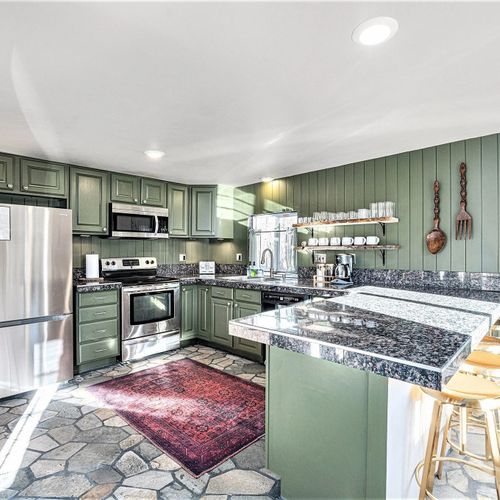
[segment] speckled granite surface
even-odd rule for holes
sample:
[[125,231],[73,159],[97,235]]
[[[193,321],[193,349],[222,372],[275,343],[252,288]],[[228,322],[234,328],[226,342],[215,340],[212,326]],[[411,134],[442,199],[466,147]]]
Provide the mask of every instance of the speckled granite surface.
[[121,282],[95,282],[81,283],[76,282],[75,288],[77,293],[84,293],[97,292],[115,289],[121,289]]
[[500,316],[500,305],[497,294],[485,301],[466,298],[449,290],[447,295],[374,287],[356,287],[332,299],[317,299],[291,307],[231,321],[229,329],[232,335],[299,352],[419,385],[437,389],[447,382],[480,339]]

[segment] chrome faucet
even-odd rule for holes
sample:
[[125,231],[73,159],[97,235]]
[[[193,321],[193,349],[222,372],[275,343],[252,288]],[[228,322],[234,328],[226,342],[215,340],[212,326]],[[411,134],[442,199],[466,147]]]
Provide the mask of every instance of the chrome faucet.
[[270,256],[270,278],[274,277],[273,276],[273,262],[274,258],[272,250],[270,248],[266,248],[262,253],[261,260],[261,265],[265,264],[266,256],[266,252],[268,252]]

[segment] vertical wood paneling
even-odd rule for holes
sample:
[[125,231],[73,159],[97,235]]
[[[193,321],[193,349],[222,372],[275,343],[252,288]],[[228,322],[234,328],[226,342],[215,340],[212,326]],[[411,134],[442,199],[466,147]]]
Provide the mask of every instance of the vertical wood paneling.
[[[375,160],[369,160],[365,162],[365,177],[364,181],[365,185],[364,193],[365,193],[364,207],[370,209],[370,203],[377,201],[375,197]],[[370,252],[365,252],[364,265],[367,268],[375,268],[376,256],[374,252],[368,251]],[[375,225],[365,227],[366,232],[365,235],[382,236]]]
[[450,150],[449,145],[444,145],[436,148],[437,176],[440,183],[440,216],[441,226],[443,230],[447,235],[448,241],[444,248],[436,255],[437,269],[449,269],[451,264],[451,250],[450,239],[454,237],[454,224],[451,208],[451,181],[450,158]]
[[[481,176],[481,209],[482,245],[481,250],[482,270],[486,269],[490,272],[498,272],[498,237],[499,215],[498,192],[498,169],[494,168],[482,169]],[[498,143],[496,134],[491,136],[483,137],[481,141],[481,165],[498,165]]]
[[[380,158],[375,160],[375,201],[386,201],[386,185],[385,162],[385,158]],[[375,252],[375,268],[383,268],[382,257],[379,252]],[[372,228],[376,230],[379,237],[380,237],[381,243],[385,243],[387,241],[386,236],[383,236],[378,226],[372,226]]]
[[[385,171],[386,175],[386,195],[387,201],[394,201],[396,205],[396,215],[398,215],[398,179],[397,156],[391,156],[386,158],[386,167]],[[399,224],[390,224],[386,226],[386,241],[392,243],[399,240]],[[386,252],[386,268],[391,269],[396,269],[398,266],[398,252],[394,251]],[[376,201],[374,197],[372,201]]]
[[[354,163],[354,180],[353,184],[354,188],[354,208],[360,208],[364,206],[364,200],[365,196],[364,191],[365,186],[364,179],[364,162]],[[367,252],[361,251],[356,254],[357,261],[357,265],[360,269],[366,267],[365,261],[366,253]],[[365,226],[354,226],[354,236],[365,236],[367,227]]]
[[398,269],[409,269],[410,253],[409,244],[410,246],[410,208],[409,199],[410,195],[409,176],[409,153],[402,153],[397,156],[398,168],[398,211],[400,220],[399,231],[399,244],[402,246],[398,252]]

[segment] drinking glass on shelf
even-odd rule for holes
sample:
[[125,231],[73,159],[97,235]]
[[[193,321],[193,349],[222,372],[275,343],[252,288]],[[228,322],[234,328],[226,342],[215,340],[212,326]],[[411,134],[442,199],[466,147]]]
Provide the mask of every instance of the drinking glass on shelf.
[[317,221],[321,220],[321,213],[319,212],[313,212],[313,218],[316,222]]
[[370,215],[373,219],[374,218],[378,217],[378,204],[376,203],[370,203],[369,206],[370,211]]
[[357,219],[358,217],[358,212],[353,210],[349,212],[349,219]]
[[385,213],[387,217],[394,217],[395,215],[395,202],[387,201],[385,203]]
[[386,215],[386,207],[385,202],[378,202],[377,205],[378,217],[385,217]]

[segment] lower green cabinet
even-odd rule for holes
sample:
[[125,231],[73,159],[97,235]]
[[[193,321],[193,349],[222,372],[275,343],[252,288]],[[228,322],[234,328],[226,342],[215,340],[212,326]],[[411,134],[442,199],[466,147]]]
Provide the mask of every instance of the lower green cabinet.
[[233,304],[232,300],[216,298],[212,297],[210,302],[211,306],[210,310],[211,314],[211,325],[210,340],[215,343],[227,347],[232,347],[232,341],[233,337],[229,335],[228,329],[230,320],[233,319]]
[[[233,346],[235,350],[257,355],[262,355],[262,344],[249,340],[237,337],[233,337]],[[234,301],[234,320],[255,314],[259,314],[261,311],[261,305],[242,302],[238,302]]]
[[210,329],[211,325],[210,314],[210,307],[211,287],[207,286],[200,285],[197,290],[198,298],[197,306],[198,308],[198,332],[197,336],[202,339],[209,340],[210,336]]
[[181,286],[181,335],[182,341],[197,337],[198,315],[198,309],[197,305],[198,299],[198,291],[196,285]]
[[119,295],[118,290],[107,290],[103,291],[75,293],[75,345],[76,363],[75,372],[79,373],[113,364],[120,353]]

